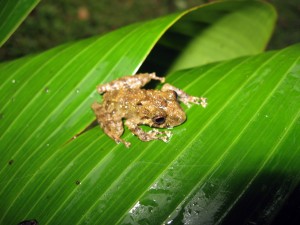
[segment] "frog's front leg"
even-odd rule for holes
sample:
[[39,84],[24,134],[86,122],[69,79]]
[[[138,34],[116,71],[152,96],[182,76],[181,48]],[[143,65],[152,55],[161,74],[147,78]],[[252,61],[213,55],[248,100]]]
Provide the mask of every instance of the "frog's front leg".
[[157,140],[157,139],[161,140],[167,143],[172,135],[173,134],[169,131],[159,131],[156,129],[152,129],[151,131],[147,132],[144,131],[132,120],[129,119],[125,121],[125,125],[129,128],[129,130],[141,140],[147,142],[145,141]]
[[207,105],[207,99],[203,97],[199,97],[193,96],[188,95],[187,93],[182,90],[171,85],[167,83],[165,84],[164,84],[161,90],[163,91],[167,91],[169,90],[173,91],[178,95],[179,99],[179,101],[183,102],[183,103],[189,107],[190,107],[190,104],[188,103],[201,104],[204,109]]
[[143,73],[145,74],[140,74],[129,76],[122,77],[109,83],[97,86],[97,90],[99,94],[109,91],[124,89],[129,89],[140,88],[152,80],[158,80],[163,83],[165,80],[165,78],[159,77],[157,77],[155,73]]
[[92,104],[92,108],[96,114],[97,120],[104,132],[118,144],[122,142],[127,148],[130,146],[130,143],[125,141],[124,140],[120,138],[124,131],[123,125],[122,118],[117,118],[111,113],[107,113],[102,105],[96,102]]

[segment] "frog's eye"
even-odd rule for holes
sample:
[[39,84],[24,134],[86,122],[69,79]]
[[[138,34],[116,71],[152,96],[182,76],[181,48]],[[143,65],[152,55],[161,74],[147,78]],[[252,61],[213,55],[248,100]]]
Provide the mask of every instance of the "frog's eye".
[[152,118],[152,120],[155,124],[160,125],[164,123],[165,121],[165,117],[161,116],[156,116]]

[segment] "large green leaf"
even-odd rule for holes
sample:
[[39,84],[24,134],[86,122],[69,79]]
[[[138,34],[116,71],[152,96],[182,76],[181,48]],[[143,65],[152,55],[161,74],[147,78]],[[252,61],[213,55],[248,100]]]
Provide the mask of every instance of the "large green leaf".
[[0,22],[1,20],[0,27],[0,48],[4,43],[11,35],[17,28],[20,24],[26,17],[34,7],[38,4],[39,0],[0,0]]
[[[195,30],[197,35],[193,39],[185,48],[172,67],[173,72],[175,70],[198,66],[213,62],[220,61],[227,59],[232,59],[241,56],[260,53],[266,46],[266,40],[268,40],[273,29],[276,15],[275,10],[270,10],[269,5],[261,5],[261,7],[257,7],[256,4],[250,4],[246,3],[241,7],[237,5],[233,7],[219,7],[217,11],[214,4],[206,8],[205,13],[211,16],[208,18],[213,19],[214,23],[210,26],[200,32]],[[221,14],[224,18],[216,21],[216,17],[219,17]],[[231,13],[224,17],[224,13],[228,13],[229,9]],[[193,20],[197,19],[192,16],[188,15]],[[236,11],[235,7],[240,7]],[[227,4],[223,2],[224,6]],[[228,11],[224,11],[227,8]]]
[[[198,221],[214,224],[218,221],[249,222],[270,222],[282,206],[285,200],[299,184],[299,173],[300,145],[299,141],[300,121],[300,46],[295,46],[284,50],[178,72],[167,77],[167,81],[194,95],[204,94],[209,99],[209,106],[205,109],[196,106],[186,109],[188,119],[186,123],[173,129],[174,136],[168,144],[157,141],[147,143],[141,142],[131,135],[126,133],[125,138],[133,143],[129,150],[121,145],[116,145],[101,132],[97,127],[85,133],[64,147],[54,152],[47,151],[51,146],[43,145],[43,154],[49,154],[46,161],[31,157],[26,164],[25,171],[12,179],[6,178],[12,183],[7,192],[11,194],[0,198],[6,201],[12,197],[13,206],[7,216],[10,220],[13,216],[35,218],[44,223],[52,224],[61,221],[72,224],[78,223],[109,224],[119,223],[124,224],[131,224],[135,222],[155,224],[188,221],[193,224]],[[16,157],[14,162],[6,166],[6,173],[19,168]],[[42,155],[36,153],[35,157]]]
[[[290,193],[298,183],[297,151],[299,145],[296,138],[299,122],[299,46],[250,58],[245,58],[174,73],[167,77],[167,81],[194,95],[206,95],[210,105],[205,109],[196,106],[186,109],[188,118],[187,122],[173,130],[174,136],[168,144],[156,140],[145,144],[127,132],[123,136],[133,144],[129,150],[122,145],[117,145],[96,126],[73,140],[72,137],[82,131],[95,118],[89,106],[99,97],[94,90],[96,85],[123,75],[135,73],[162,33],[187,12],[182,12],[148,22],[130,26],[101,37],[97,37],[72,44],[65,45],[41,54],[1,64],[0,89],[1,102],[0,117],[0,171],[1,187],[0,224],[14,224],[25,219],[36,219],[42,224],[81,224],[148,223],[155,224],[209,219],[210,223],[232,219],[235,211],[247,209],[243,203],[248,192],[256,192],[255,185],[269,169],[280,169],[280,173],[270,176],[274,184],[284,177],[286,193]],[[236,11],[245,4],[241,2],[228,2],[226,7],[235,6]],[[265,4],[255,2],[256,7],[264,7],[268,15],[272,8],[265,8]],[[197,10],[199,17],[204,17],[205,7]],[[261,215],[253,206],[250,211]],[[270,188],[284,188],[272,184]],[[188,17],[183,17],[181,21],[189,21]],[[270,196],[274,202],[278,196]],[[297,175],[296,180],[291,175]]]
[[255,1],[233,2],[224,1],[217,4],[212,3],[204,6],[201,10],[201,14],[196,11],[192,12],[185,16],[185,20],[180,20],[165,33],[149,56],[147,61],[142,68],[145,69],[158,68],[160,72],[170,71],[202,65],[213,62],[236,58],[237,57],[256,54],[262,52],[266,46],[273,30],[276,19],[276,12],[270,5]]

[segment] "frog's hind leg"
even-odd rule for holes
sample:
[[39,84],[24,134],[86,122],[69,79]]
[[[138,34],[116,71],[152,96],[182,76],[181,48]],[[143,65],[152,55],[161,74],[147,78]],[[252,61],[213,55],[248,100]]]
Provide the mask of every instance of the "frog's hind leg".
[[100,125],[101,127],[108,136],[114,140],[117,144],[122,143],[128,148],[132,144],[129,142],[127,142],[121,138],[121,136],[123,133],[124,132],[122,120],[119,121],[109,120],[108,121],[100,122]]
[[145,74],[140,74],[129,76],[122,77],[109,83],[97,86],[97,90],[99,94],[109,91],[124,89],[131,89],[140,88],[142,87],[152,80],[158,80],[163,83],[166,79],[162,77],[157,77],[155,73],[143,73]]
[[123,126],[122,121],[120,122],[109,121],[109,123],[103,124],[101,123],[100,125],[103,130],[110,138],[114,140],[117,144],[122,143],[128,148],[130,147],[131,143],[126,141],[121,138],[121,136],[123,133]]
[[113,115],[109,113],[105,113],[102,106],[96,102],[92,104],[92,108],[96,114],[97,120],[100,126],[107,135],[117,143],[117,144],[122,143],[128,148],[130,146],[130,142],[127,142],[122,139],[121,140],[121,135],[122,135],[124,131],[122,119],[120,117],[119,119],[115,118],[114,117]]

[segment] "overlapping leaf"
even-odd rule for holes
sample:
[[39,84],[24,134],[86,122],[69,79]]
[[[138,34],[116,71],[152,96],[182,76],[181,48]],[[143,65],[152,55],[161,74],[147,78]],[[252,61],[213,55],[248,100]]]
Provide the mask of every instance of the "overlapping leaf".
[[40,0],[1,0],[0,3],[0,48],[4,43],[11,35],[17,28],[39,1]]

